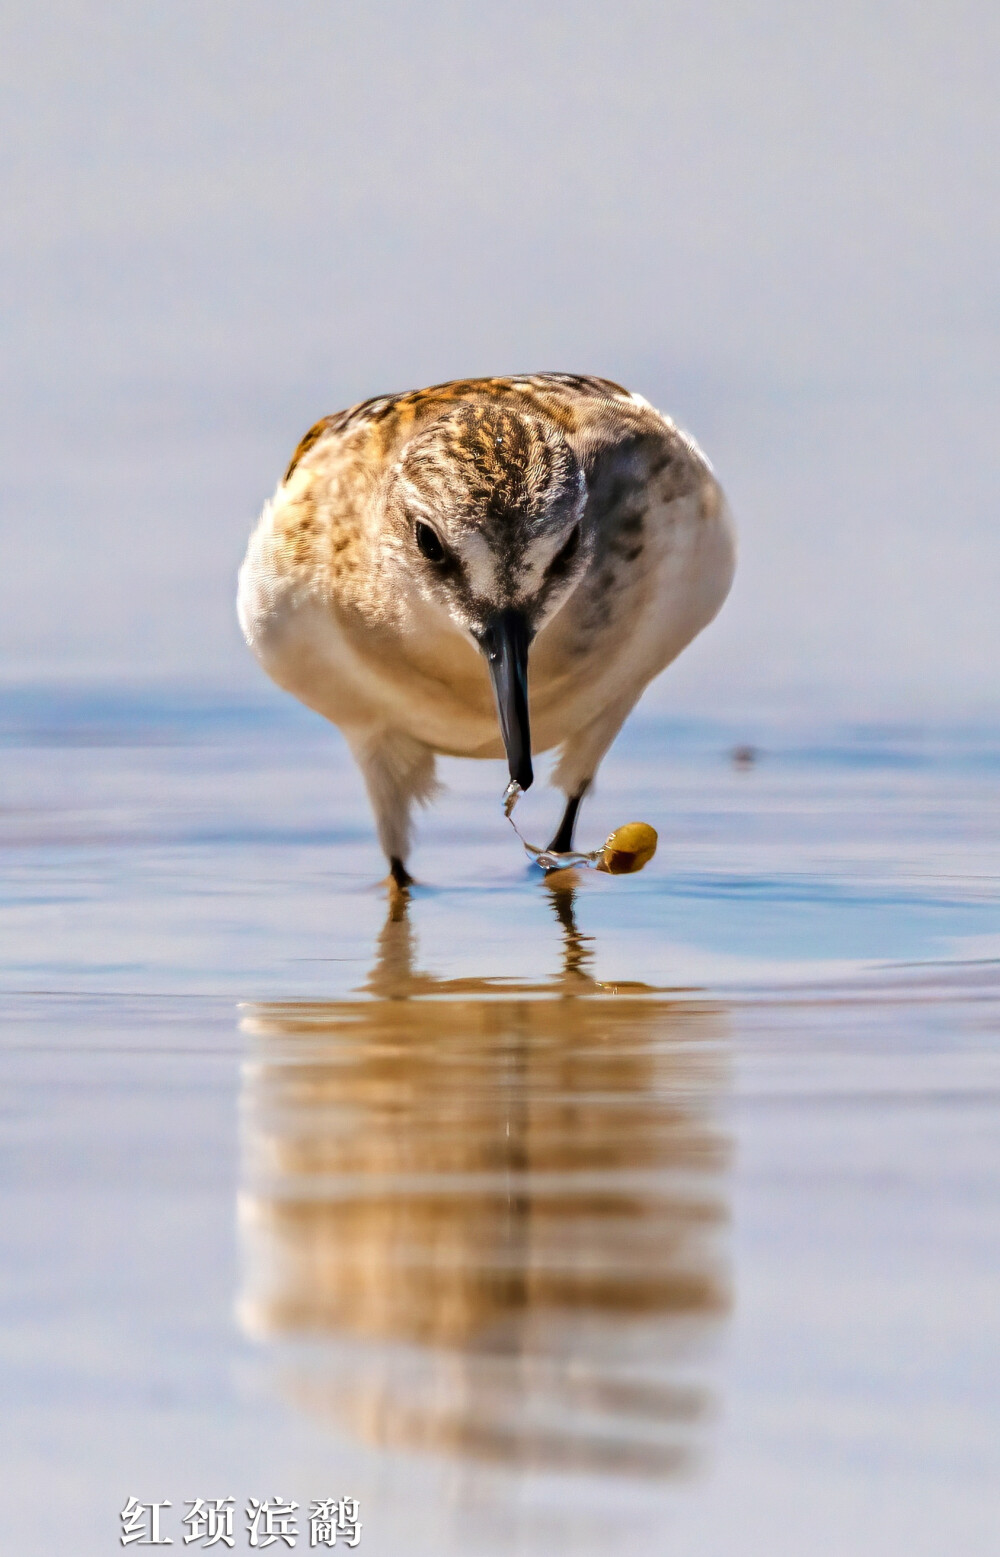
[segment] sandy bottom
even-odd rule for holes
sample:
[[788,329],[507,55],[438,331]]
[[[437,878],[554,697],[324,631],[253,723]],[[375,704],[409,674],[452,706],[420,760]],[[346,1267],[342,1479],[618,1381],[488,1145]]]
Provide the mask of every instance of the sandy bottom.
[[[644,818],[660,831],[660,852],[640,877],[533,876],[500,812],[502,765],[445,765],[449,792],[423,822],[411,899],[388,902],[360,785],[335,735],[279,703],[234,706],[191,696],[49,693],[0,700],[4,771],[0,913],[3,1385],[5,1550],[12,1557],[93,1557],[118,1551],[125,1499],[167,1502],[160,1527],[181,1551],[190,1501],[234,1497],[236,1550],[246,1550],[249,1498],[297,1501],[298,1548],[308,1550],[311,1501],[357,1498],[365,1553],[402,1557],[610,1552],[786,1557],[992,1554],[1000,1525],[1000,747],[994,731],[638,722],[621,742],[583,819],[578,844],[594,848],[617,823]],[[530,837],[552,829],[555,797],[532,791],[517,814]]]

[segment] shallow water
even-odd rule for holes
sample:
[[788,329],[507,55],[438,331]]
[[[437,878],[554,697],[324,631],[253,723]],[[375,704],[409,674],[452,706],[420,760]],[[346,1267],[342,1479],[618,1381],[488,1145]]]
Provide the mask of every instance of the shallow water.
[[[660,829],[660,853],[638,878],[533,876],[501,815],[502,765],[446,765],[450,791],[423,821],[411,901],[387,903],[362,791],[335,736],[282,702],[227,704],[203,695],[8,692],[0,704],[3,1048],[5,1553],[120,1552],[118,1514],[128,1496],[171,1501],[163,1527],[182,1548],[186,1499],[236,1497],[239,1551],[248,1497],[296,1499],[305,1550],[310,1499],[358,1498],[364,1551],[389,1555],[584,1552],[767,1554],[994,1552],[1000,1520],[1000,746],[995,731],[638,722],[617,747],[580,827],[585,848],[636,817]],[[540,837],[556,814],[552,796],[531,792],[517,814]],[[750,765],[729,756],[749,736],[761,749]]]

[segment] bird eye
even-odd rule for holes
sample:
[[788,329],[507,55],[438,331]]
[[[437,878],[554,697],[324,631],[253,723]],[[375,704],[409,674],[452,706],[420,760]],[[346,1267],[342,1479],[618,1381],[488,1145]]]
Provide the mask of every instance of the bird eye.
[[422,522],[416,522],[415,533],[417,545],[423,556],[432,563],[439,564],[445,560],[445,549],[438,535],[432,527]]
[[571,532],[569,536],[549,566],[548,572],[550,576],[556,576],[563,572],[572,561],[579,547],[580,535],[580,528],[578,524]]

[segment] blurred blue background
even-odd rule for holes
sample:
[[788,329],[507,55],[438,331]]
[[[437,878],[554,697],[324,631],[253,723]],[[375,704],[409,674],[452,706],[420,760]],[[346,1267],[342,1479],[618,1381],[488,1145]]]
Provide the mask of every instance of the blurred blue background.
[[320,415],[369,395],[462,375],[555,368],[608,374],[639,390],[695,432],[727,485],[742,532],[742,571],[724,616],[653,694],[659,708],[743,707],[811,700],[866,714],[913,708],[977,715],[995,705],[1000,643],[998,360],[1000,245],[1000,12],[982,0],[842,0],[834,7],[778,0],[456,3],[191,0],[2,5],[3,325],[1,652],[5,677],[184,677],[226,687],[257,678],[233,620],[234,577],[249,528],[301,432]]

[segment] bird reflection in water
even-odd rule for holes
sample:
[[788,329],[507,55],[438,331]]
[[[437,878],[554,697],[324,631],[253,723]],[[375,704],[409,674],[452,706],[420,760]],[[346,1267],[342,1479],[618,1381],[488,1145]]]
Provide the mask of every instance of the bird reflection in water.
[[247,1332],[273,1347],[284,1395],[378,1445],[431,1449],[528,1468],[671,1475],[697,1463],[713,1413],[712,1358],[728,1308],[726,1166],[729,1144],[714,1114],[725,1075],[723,1014],[716,1008],[645,986],[598,984],[589,971],[593,952],[576,927],[573,886],[554,881],[548,890],[564,936],[562,971],[545,983],[468,978],[439,979],[414,969],[415,940],[405,894],[396,895],[362,999],[261,1004],[246,1008],[243,1025],[252,1042],[243,1082],[240,1227],[244,1275],[238,1313]]

